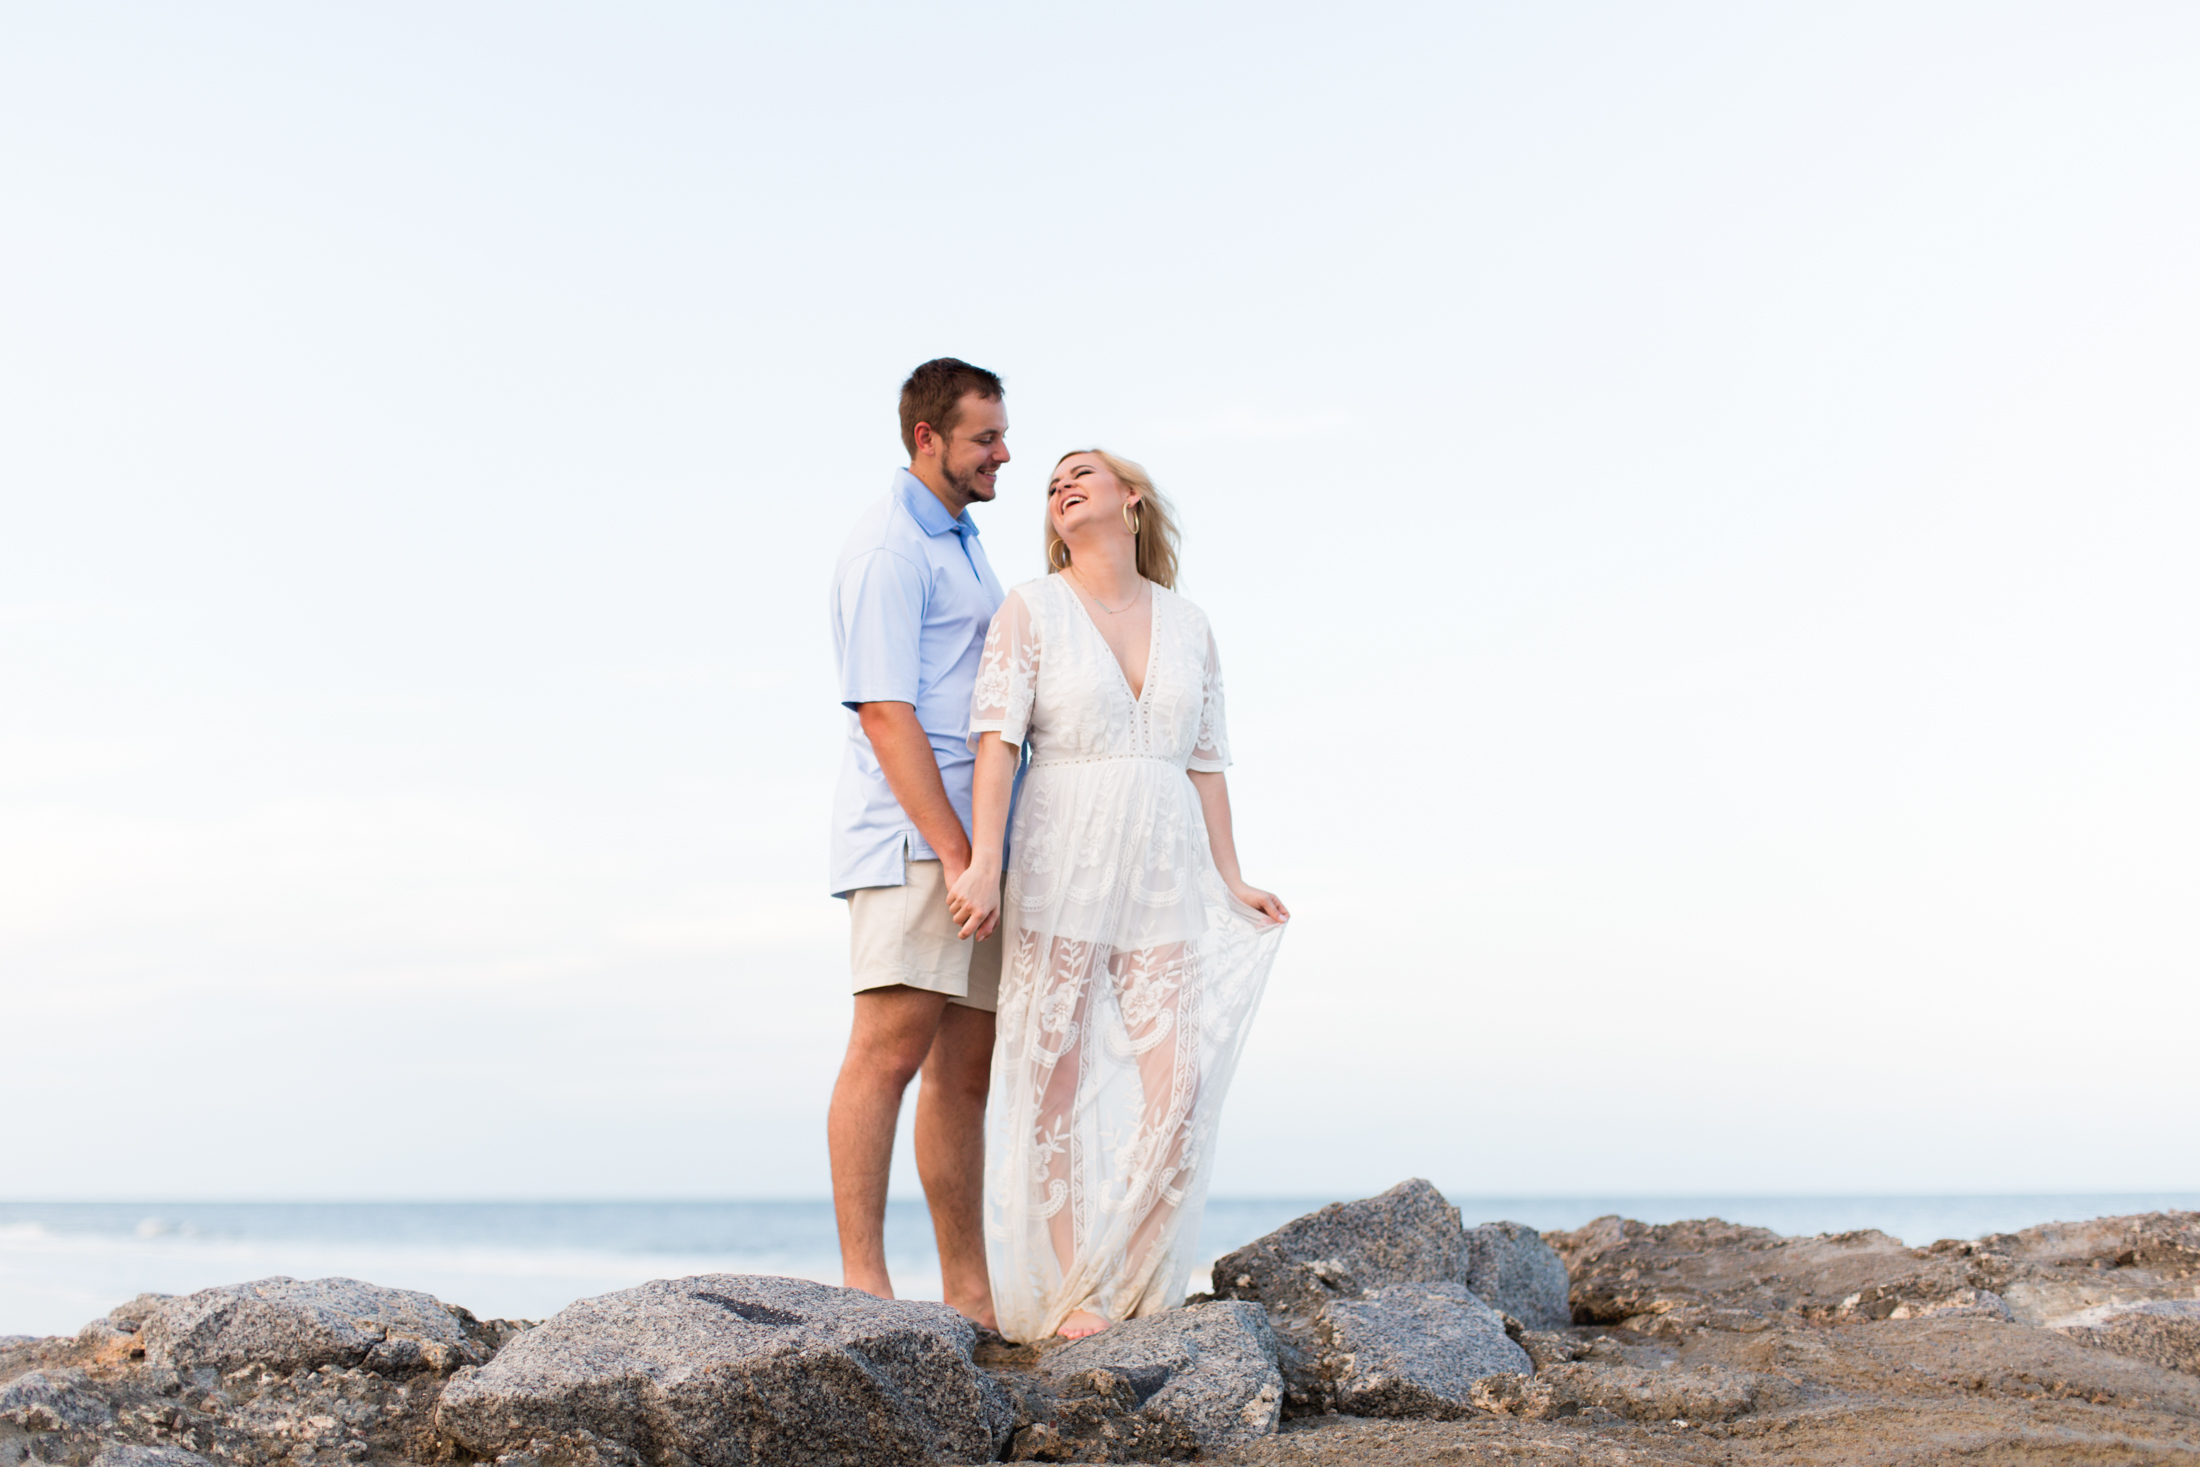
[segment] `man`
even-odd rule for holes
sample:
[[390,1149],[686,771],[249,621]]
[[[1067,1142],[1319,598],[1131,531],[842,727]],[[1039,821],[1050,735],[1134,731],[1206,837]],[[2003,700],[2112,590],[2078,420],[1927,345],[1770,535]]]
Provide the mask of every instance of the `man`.
[[842,701],[850,711],[847,748],[834,808],[833,891],[850,902],[855,1020],[827,1122],[845,1285],[893,1298],[883,1246],[884,1206],[896,1124],[906,1084],[922,1070],[915,1125],[916,1162],[933,1220],[947,1302],[981,1325],[994,1325],[982,1230],[983,1128],[1001,963],[1001,939],[964,940],[946,904],[947,891],[969,865],[973,757],[967,745],[971,700],[988,626],[1003,597],[967,510],[994,498],[996,472],[1010,459],[1002,384],[994,373],[947,357],[918,366],[901,389],[900,415],[909,468],[897,472],[888,495],[861,518],[836,566],[832,605]]

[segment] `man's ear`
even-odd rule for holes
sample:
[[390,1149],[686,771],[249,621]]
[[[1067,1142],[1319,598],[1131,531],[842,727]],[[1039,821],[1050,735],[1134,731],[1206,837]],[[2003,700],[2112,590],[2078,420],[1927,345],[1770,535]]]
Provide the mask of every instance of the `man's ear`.
[[921,421],[914,426],[913,433],[916,443],[916,453],[919,457],[938,453],[940,445],[940,436],[930,423]]

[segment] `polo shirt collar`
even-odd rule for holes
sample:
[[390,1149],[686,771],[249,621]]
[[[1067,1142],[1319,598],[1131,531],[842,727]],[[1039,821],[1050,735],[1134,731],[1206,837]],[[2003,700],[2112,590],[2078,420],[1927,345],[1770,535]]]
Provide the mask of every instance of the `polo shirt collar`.
[[975,522],[965,513],[959,517],[951,517],[936,495],[907,468],[897,470],[896,488],[904,506],[925,532],[932,536],[951,533],[975,536],[978,532]]

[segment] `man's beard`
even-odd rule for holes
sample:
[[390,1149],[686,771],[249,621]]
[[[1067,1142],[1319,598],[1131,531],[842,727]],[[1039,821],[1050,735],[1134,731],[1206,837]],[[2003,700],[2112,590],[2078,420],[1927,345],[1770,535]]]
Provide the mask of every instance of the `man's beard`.
[[979,475],[978,470],[959,475],[946,467],[943,462],[941,469],[942,478],[966,503],[989,502],[992,497],[992,488]]

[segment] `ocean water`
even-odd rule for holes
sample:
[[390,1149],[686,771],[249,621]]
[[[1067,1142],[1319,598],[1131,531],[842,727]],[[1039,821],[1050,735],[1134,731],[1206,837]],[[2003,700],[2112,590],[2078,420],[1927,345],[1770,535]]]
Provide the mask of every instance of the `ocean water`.
[[[0,1203],[0,1334],[64,1334],[142,1292],[179,1293],[279,1274],[300,1277],[345,1276],[428,1292],[487,1317],[542,1318],[574,1300],[659,1278],[706,1272],[767,1273],[838,1282],[838,1256],[830,1204],[820,1201],[681,1202],[319,1203]],[[1651,1223],[1714,1216],[1797,1235],[1875,1227],[1915,1245],[1946,1237],[1970,1238],[2042,1223],[2165,1209],[2200,1209],[2200,1192],[1987,1197],[1721,1197],[1453,1198],[1470,1224],[1503,1217],[1542,1229],[1570,1228],[1612,1212]],[[1202,1225],[1201,1255],[1211,1260],[1328,1201],[1309,1199],[1212,1199]],[[888,1261],[903,1297],[938,1298],[939,1272],[923,1205],[910,1201],[889,1204]]]

